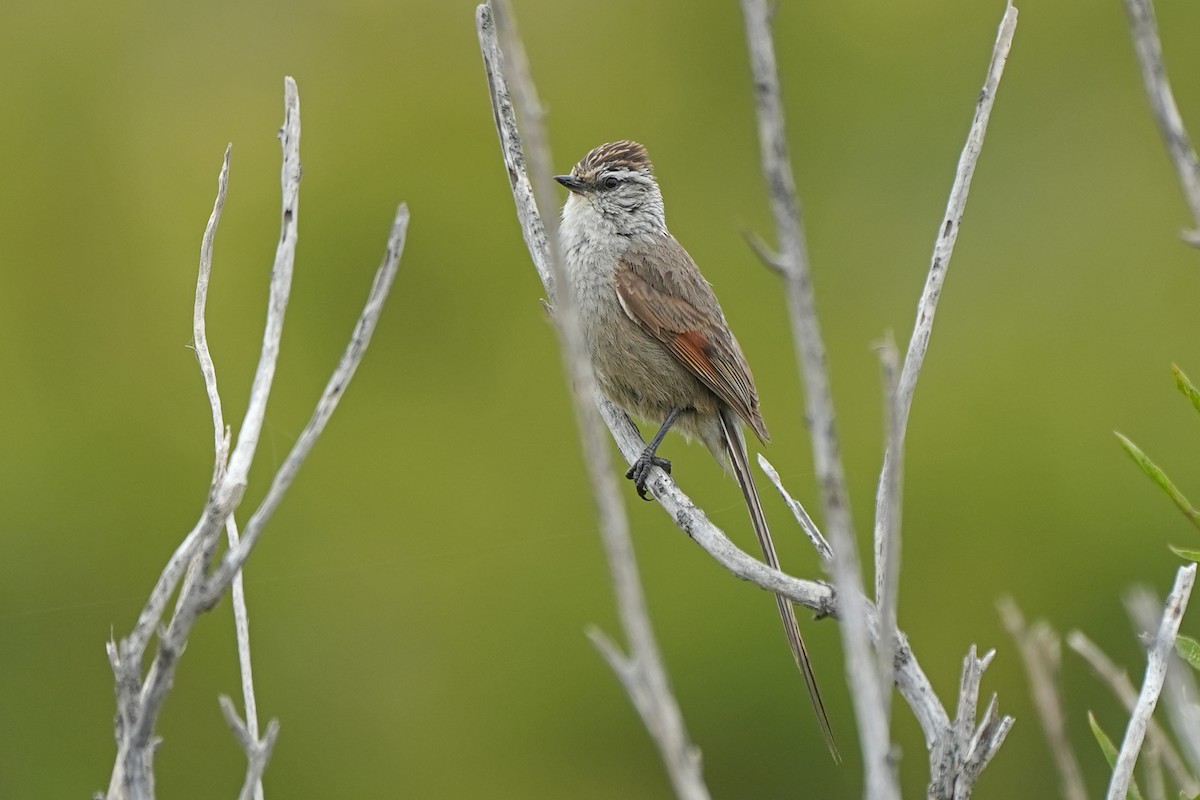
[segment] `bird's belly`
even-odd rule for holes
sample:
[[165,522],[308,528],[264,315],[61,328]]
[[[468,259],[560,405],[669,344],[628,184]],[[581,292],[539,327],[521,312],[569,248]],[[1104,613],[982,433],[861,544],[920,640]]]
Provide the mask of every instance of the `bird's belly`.
[[707,410],[715,405],[715,396],[660,343],[627,316],[617,301],[615,291],[610,289],[612,300],[604,314],[595,316],[585,330],[599,388],[605,396],[631,414],[652,422],[661,422],[672,408]]

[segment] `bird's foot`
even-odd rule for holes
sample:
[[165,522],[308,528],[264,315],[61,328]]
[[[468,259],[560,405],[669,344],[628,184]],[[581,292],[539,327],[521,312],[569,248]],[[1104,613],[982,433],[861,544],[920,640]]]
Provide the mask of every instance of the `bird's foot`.
[[648,447],[642,453],[626,473],[626,477],[633,480],[639,496],[644,500],[648,501],[652,499],[647,493],[646,484],[649,478],[652,467],[658,467],[664,470],[667,474],[671,474],[671,462],[667,459],[655,455]]

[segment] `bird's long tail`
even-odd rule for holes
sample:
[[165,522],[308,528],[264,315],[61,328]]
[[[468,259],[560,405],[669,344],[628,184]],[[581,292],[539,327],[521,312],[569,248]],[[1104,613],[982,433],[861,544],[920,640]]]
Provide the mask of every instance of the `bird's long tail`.
[[[734,474],[744,496],[750,516],[767,564],[776,569],[780,569],[779,562],[757,491],[751,475],[747,451],[739,420],[730,409],[723,409],[720,415],[725,450]],[[792,600],[776,594],[775,598],[787,639],[797,665],[804,678],[819,725],[828,747],[835,761],[841,761],[807,650],[801,636]]]

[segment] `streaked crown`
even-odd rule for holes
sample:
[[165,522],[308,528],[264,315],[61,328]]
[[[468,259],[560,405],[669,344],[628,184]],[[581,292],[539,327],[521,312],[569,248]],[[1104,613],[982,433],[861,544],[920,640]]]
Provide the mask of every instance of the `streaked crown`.
[[602,144],[591,151],[572,168],[572,174],[580,178],[590,178],[601,170],[609,171],[623,169],[651,174],[654,169],[644,146],[637,142],[626,140]]

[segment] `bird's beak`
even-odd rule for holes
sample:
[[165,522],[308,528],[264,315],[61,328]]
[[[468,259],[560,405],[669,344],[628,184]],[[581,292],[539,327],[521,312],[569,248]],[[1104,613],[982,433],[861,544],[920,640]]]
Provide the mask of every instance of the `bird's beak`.
[[553,178],[572,192],[577,193],[583,193],[585,186],[584,182],[571,175],[558,175]]

